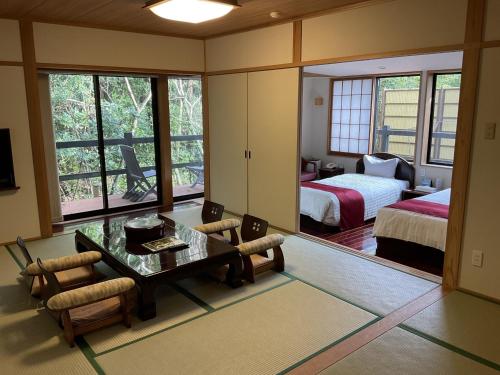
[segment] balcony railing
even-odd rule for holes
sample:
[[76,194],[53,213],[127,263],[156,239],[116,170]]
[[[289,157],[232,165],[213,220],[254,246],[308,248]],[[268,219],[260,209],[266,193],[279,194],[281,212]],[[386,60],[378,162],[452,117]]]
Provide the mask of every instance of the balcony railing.
[[[125,145],[132,146],[138,144],[143,144],[154,143],[154,137],[133,137],[132,133],[124,133],[124,138],[106,139],[104,141],[104,146]],[[82,141],[64,141],[56,142],[56,149],[82,148],[85,147],[98,147],[98,140],[84,140]],[[94,172],[89,172],[60,175],[58,180],[61,182],[66,181],[100,177],[101,173],[98,171]],[[178,136],[171,136],[171,142],[194,141],[203,139],[203,135],[182,135]],[[172,164],[172,169],[183,168],[190,166],[199,166],[203,164],[203,160],[189,162]],[[126,169],[121,169],[107,170],[106,172],[107,176],[126,175]],[[154,166],[146,166],[140,168],[144,171],[157,168]]]

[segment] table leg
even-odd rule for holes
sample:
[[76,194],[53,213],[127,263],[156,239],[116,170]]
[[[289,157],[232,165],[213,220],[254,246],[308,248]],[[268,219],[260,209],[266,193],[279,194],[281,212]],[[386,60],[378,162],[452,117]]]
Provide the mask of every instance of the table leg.
[[156,317],[156,309],[155,292],[156,286],[153,284],[140,284],[138,293],[138,315],[141,320],[148,320]]
[[226,283],[233,288],[236,288],[242,286],[243,284],[241,277],[242,275],[242,261],[240,256],[238,254],[238,256],[232,259],[229,263],[229,269],[226,275]]

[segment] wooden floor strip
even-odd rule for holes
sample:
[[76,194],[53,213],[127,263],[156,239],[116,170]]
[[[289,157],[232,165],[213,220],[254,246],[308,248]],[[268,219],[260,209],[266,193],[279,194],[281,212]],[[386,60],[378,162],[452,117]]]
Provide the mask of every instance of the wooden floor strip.
[[408,319],[437,301],[445,297],[450,291],[439,286],[411,302],[357,333],[292,370],[288,373],[295,375],[305,375],[316,374],[324,370],[375,339]]

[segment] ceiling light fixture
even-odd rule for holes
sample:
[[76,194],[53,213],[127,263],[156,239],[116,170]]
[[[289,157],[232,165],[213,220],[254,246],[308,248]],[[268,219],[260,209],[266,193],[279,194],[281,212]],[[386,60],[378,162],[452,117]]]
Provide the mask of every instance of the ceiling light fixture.
[[145,3],[145,8],[147,8],[160,17],[170,20],[193,23],[199,23],[219,18],[225,16],[234,9],[238,7],[237,0],[180,0],[151,0]]

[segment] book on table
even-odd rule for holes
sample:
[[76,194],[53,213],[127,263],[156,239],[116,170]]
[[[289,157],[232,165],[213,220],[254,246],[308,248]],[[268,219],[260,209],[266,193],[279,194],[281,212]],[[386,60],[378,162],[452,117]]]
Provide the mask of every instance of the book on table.
[[188,247],[187,243],[173,236],[167,237],[152,241],[142,244],[142,246],[151,251],[156,252],[164,250],[182,249]]

